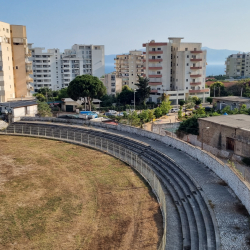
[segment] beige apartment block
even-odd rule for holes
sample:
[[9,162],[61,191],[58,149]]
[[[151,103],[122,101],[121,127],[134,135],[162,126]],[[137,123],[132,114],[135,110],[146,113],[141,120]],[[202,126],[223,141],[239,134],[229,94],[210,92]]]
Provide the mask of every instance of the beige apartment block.
[[250,77],[250,53],[239,53],[237,54],[233,54],[229,56],[228,57],[226,60],[225,65],[226,63],[226,75],[229,77],[234,77],[232,78],[239,77],[246,78]]
[[31,54],[28,47],[27,40],[26,30],[26,26],[18,25],[12,25],[10,26],[11,30],[11,40],[13,59],[13,70],[14,74],[15,92],[15,97],[18,98],[28,97],[32,96],[31,92],[33,88],[30,83],[34,81],[33,80],[30,76],[30,74],[34,73],[32,71],[32,63],[28,59],[31,55]]
[[116,72],[112,72],[114,73],[105,74],[105,76],[99,79],[103,82],[103,83],[107,90],[107,94],[110,95],[116,95],[116,93],[120,93],[122,90],[122,78],[120,78],[116,76]]
[[0,103],[2,102],[6,102],[8,98],[15,98],[14,76],[13,69],[12,54],[11,41],[10,24],[4,23],[5,22],[0,22]]
[[0,102],[6,102],[12,100],[16,98],[23,98],[31,96],[30,92],[32,89],[29,83],[33,81],[29,76],[32,65],[28,60],[29,52],[27,46],[26,27],[19,25],[11,25],[0,21]]
[[136,51],[130,51],[129,54],[117,55],[115,59],[116,77],[122,78],[122,86],[127,85],[132,89],[136,88],[135,82],[136,83],[138,83],[138,75],[142,77],[144,73],[143,64],[144,56],[141,51],[134,50]]
[[180,41],[184,38],[170,37],[168,42],[156,42],[153,40],[142,45],[147,49],[144,53],[145,57],[144,64],[144,70],[145,72],[144,77],[148,77],[151,90],[150,101],[156,102],[160,101],[160,96],[165,93],[170,96],[171,104],[178,104],[178,100],[185,100],[190,96],[198,96],[204,103],[210,95],[209,89],[205,87],[206,65],[206,50],[201,50],[202,44],[200,43],[184,43]]

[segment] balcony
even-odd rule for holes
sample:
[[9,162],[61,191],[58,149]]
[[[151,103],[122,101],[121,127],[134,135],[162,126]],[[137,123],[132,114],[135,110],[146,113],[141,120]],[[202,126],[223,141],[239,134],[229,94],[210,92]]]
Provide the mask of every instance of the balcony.
[[157,50],[159,51],[149,51],[149,54],[163,54],[163,51],[161,50]]
[[191,62],[195,62],[202,61],[202,59],[192,58],[190,60]]
[[28,84],[27,85],[27,90],[32,91],[34,90],[34,87],[32,85]]
[[[169,43],[148,43],[149,46],[165,46]],[[143,47],[146,47],[147,44],[145,43],[144,42]]]
[[31,77],[27,76],[26,79],[27,84],[28,83],[33,82],[33,79]]
[[193,50],[195,51],[190,51],[191,53],[198,54],[204,52],[200,50]]
[[202,67],[190,67],[190,69],[195,70],[202,69]]
[[160,74],[156,74],[158,75],[149,75],[149,78],[161,78],[163,76]]
[[[164,60],[162,59],[150,59],[147,61],[152,62],[162,62]],[[146,61],[146,60],[145,59],[145,61]]]
[[194,90],[189,90],[189,93],[200,93],[209,92],[209,87],[208,89],[204,89]]
[[150,67],[147,69],[152,70],[162,70],[162,67]]
[[33,70],[31,69],[26,69],[26,73],[27,75],[32,74],[33,74]]
[[201,82],[191,82],[190,85],[194,86],[201,85]]
[[189,76],[195,78],[197,77],[201,77],[203,75],[199,74],[194,74],[192,75]]
[[157,86],[162,85],[162,82],[149,82],[149,85],[152,86]]
[[158,93],[158,90],[151,90],[150,93]]

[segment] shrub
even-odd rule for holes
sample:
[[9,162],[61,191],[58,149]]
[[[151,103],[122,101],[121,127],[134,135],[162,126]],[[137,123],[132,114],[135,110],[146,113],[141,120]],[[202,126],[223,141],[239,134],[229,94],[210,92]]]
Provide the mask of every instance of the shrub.
[[156,118],[160,118],[162,115],[162,111],[160,107],[157,107],[154,112],[154,114]]

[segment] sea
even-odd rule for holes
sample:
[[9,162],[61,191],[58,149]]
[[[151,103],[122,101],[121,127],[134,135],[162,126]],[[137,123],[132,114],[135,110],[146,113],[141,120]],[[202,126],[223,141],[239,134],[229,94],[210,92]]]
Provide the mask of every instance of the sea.
[[[206,76],[219,75],[224,75],[225,73],[225,64],[211,64],[209,62],[206,68]],[[112,72],[115,71],[114,65],[112,64],[106,64],[105,67],[105,73],[107,74]]]

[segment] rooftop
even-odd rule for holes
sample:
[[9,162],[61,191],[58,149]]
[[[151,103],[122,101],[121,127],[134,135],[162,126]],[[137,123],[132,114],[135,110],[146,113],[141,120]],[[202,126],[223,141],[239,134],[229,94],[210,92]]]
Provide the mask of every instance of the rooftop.
[[210,122],[235,128],[239,128],[243,129],[248,130],[250,131],[250,115],[238,114],[236,115],[226,115],[216,116],[204,118],[199,118],[199,120],[209,121]]
[[222,100],[236,102],[241,102],[245,103],[246,102],[250,102],[250,98],[243,97],[237,96],[228,96],[224,97],[213,97],[214,100]]
[[37,105],[37,104],[36,100],[31,100],[33,101],[14,101],[2,103],[0,103],[0,107],[6,107],[15,108],[28,106]]

